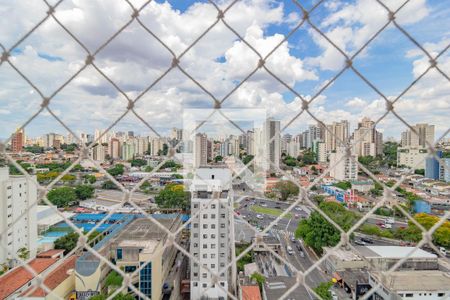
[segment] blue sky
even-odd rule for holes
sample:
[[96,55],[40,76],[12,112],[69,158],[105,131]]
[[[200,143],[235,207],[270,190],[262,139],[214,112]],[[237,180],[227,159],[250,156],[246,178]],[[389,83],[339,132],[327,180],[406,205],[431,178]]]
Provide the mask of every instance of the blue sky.
[[[82,66],[86,55],[82,48],[53,21],[49,20],[11,52],[11,62],[19,69],[48,97]],[[343,67],[343,57],[308,25],[304,24],[267,60],[267,66],[300,94],[308,99]],[[220,100],[256,66],[258,57],[220,23],[182,58],[180,65]],[[97,55],[95,63],[133,99],[170,65],[171,55],[135,22]],[[50,108],[75,132],[89,132],[109,126],[125,110],[127,100],[106,80],[91,67],[81,73],[51,101]],[[397,97],[420,73],[429,61],[420,50],[397,29],[390,25],[354,60],[354,67],[388,97]],[[310,16],[311,22],[348,53],[353,53],[377,30],[386,22],[387,13],[375,0],[333,1],[320,5]],[[266,53],[278,43],[301,19],[301,10],[291,1],[248,1],[238,1],[225,15],[225,20],[259,51]],[[158,0],[148,5],[140,14],[142,22],[179,54],[214,21],[217,13],[214,7],[204,1],[164,1]],[[211,100],[198,86],[177,70],[170,73],[136,104],[136,112],[147,122],[164,133],[173,126],[181,127],[181,119],[175,117],[189,107],[211,108]],[[384,102],[379,95],[350,70],[346,71],[310,105],[311,112],[320,119],[329,122],[348,119],[354,127],[364,115],[376,119],[384,112]],[[107,4],[105,0],[87,1],[64,1],[56,10],[56,17],[92,51],[129,19],[131,8],[123,3]],[[396,111],[411,123],[426,122],[436,124],[437,136],[449,128],[448,117],[450,110],[450,83],[440,74],[433,69],[396,104]],[[435,56],[450,43],[449,30],[450,5],[444,1],[415,0],[405,6],[397,16],[398,23]],[[265,108],[270,116],[287,121],[300,110],[300,99],[265,72],[259,71],[226,101],[225,107]],[[0,135],[5,138],[39,109],[40,95],[9,66],[4,64],[0,66],[0,126],[5,129]],[[39,3],[28,5],[2,3],[0,9],[0,43],[8,48],[44,15],[46,9]],[[52,131],[65,133],[65,129],[45,112],[25,128],[30,137]],[[398,138],[405,125],[390,116],[379,124],[379,128],[387,136]],[[135,116],[127,116],[114,129],[135,131],[145,133],[148,129]],[[303,116],[287,130],[294,134],[304,129],[313,120]],[[450,61],[448,51],[437,61],[448,73]],[[390,0],[385,4],[394,10],[401,2]],[[301,2],[309,10],[315,1]],[[230,1],[218,1],[221,8],[226,7]],[[137,8],[143,1],[133,1]],[[13,22],[18,26],[5,26]]]

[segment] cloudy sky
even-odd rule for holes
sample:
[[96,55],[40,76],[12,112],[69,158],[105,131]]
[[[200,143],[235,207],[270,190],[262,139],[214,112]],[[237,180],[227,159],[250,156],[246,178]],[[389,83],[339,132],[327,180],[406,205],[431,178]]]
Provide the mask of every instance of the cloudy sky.
[[[22,36],[45,17],[48,8],[43,1],[0,1],[0,44],[11,52],[10,62],[31,81],[44,96],[50,96],[84,65],[87,52],[51,17],[26,39],[11,49]],[[182,56],[179,66],[220,101],[256,68],[259,56],[222,23],[218,22],[200,41]],[[173,55],[135,20],[110,43],[95,55],[95,65],[133,100],[170,67]],[[309,25],[305,23],[270,55],[266,63],[267,68],[305,99],[310,99],[344,67],[345,57]],[[125,112],[127,99],[92,66],[88,66],[52,99],[49,108],[75,132],[89,132],[107,127]],[[429,58],[395,27],[391,24],[354,59],[353,66],[388,98],[395,98],[429,66]],[[226,11],[224,20],[263,57],[270,53],[301,20],[302,12],[293,1],[243,0],[237,2]],[[318,6],[310,15],[311,22],[348,55],[354,55],[388,20],[388,14],[385,8],[374,0],[339,1],[329,0]],[[152,1],[140,13],[140,21],[178,56],[211,25],[216,21],[217,9],[206,1]],[[193,108],[212,108],[213,98],[175,67],[136,102],[135,110],[147,123],[163,134],[171,127],[181,127],[183,110]],[[65,0],[56,9],[55,16],[92,54],[131,18],[132,8],[126,1],[94,0]],[[384,114],[385,100],[351,70],[347,70],[310,103],[310,113],[327,123],[347,118],[353,126],[365,115],[375,120]],[[450,82],[436,70],[432,69],[395,103],[397,113],[410,123],[426,122],[436,125],[436,138],[450,127]],[[286,125],[301,109],[301,99],[261,68],[227,98],[223,106],[229,108],[245,108],[246,116],[252,108],[265,109],[268,115],[281,120]],[[450,44],[450,4],[446,1],[411,0],[399,10],[395,20],[434,57]],[[0,137],[7,137],[39,109],[42,98],[7,62],[0,65]],[[66,133],[65,129],[45,110],[25,128],[28,136],[35,136],[48,132]],[[405,126],[390,113],[377,127],[388,136],[398,138]],[[145,134],[149,129],[135,116],[128,113],[113,130],[133,130]],[[285,131],[295,134],[314,121],[303,113]],[[450,49],[438,58],[438,66],[450,77]],[[390,10],[397,10],[404,0],[381,0]],[[232,1],[215,1],[218,7],[225,9]],[[317,1],[300,1],[309,11]],[[136,7],[140,7],[144,1],[129,1]]]

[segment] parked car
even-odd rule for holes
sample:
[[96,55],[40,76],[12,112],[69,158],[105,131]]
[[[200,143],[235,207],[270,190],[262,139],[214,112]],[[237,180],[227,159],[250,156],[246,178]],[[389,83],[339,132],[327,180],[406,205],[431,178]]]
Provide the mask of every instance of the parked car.
[[258,215],[257,213],[256,218],[262,220],[260,219],[264,219],[263,215],[259,214]]
[[297,206],[294,208],[296,211],[301,211],[302,210],[301,207]]
[[447,254],[447,249],[443,247],[440,247],[439,250],[442,255],[446,256]]
[[335,291],[331,290],[330,291],[332,299],[333,300],[338,300],[339,299]]
[[395,222],[394,218],[387,218],[385,221],[386,224],[394,224]]

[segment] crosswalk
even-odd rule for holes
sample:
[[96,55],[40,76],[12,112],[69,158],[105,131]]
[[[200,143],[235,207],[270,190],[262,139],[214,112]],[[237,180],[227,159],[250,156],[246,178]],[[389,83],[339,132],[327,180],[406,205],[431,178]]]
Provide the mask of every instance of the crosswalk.
[[289,238],[295,237],[295,233],[291,231],[287,231],[280,229],[270,229],[269,231],[272,235],[276,236],[283,237],[287,234]]

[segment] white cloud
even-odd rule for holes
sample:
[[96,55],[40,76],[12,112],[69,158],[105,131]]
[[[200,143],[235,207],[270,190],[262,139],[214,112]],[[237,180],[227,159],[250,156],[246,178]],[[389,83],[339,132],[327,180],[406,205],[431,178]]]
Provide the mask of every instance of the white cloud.
[[361,108],[367,106],[368,102],[360,98],[356,97],[355,98],[348,100],[345,104],[345,106],[352,108]]

